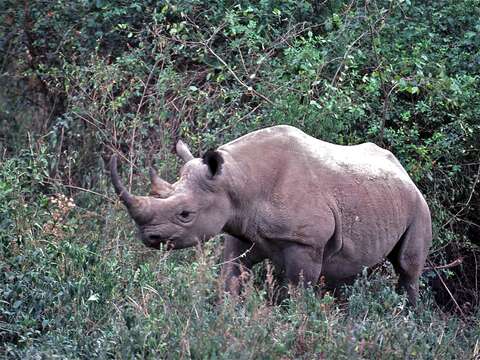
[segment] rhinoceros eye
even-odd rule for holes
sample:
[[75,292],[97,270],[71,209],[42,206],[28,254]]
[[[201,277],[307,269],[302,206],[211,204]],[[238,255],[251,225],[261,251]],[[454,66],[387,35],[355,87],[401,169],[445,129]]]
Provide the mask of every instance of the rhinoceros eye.
[[194,214],[195,213],[190,211],[184,210],[178,214],[178,216],[179,220],[185,223],[190,222],[192,219],[193,221]]

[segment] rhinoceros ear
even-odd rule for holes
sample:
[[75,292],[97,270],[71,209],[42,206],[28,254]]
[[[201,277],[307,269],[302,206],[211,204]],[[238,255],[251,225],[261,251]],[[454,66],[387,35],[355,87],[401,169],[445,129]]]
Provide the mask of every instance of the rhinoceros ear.
[[216,176],[221,173],[222,168],[224,161],[223,157],[222,156],[218,151],[210,150],[204,154],[203,159],[203,163],[205,163],[208,167],[212,178]]

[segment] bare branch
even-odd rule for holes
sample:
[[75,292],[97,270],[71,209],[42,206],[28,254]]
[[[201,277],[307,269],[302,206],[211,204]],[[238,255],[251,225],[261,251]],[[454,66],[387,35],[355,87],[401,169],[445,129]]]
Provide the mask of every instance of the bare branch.
[[429,265],[435,272],[439,278],[439,279],[456,306],[456,307],[459,311],[461,315],[465,318],[465,314],[448,287],[444,281],[443,278],[435,266],[427,259],[427,261],[429,264]]
[[459,265],[463,262],[463,258],[459,258],[448,264],[435,266],[433,267],[425,267],[423,271],[439,270],[451,268]]
[[446,227],[451,221],[457,218],[459,214],[463,212],[469,205],[471,201],[480,177],[480,167],[479,165],[478,169],[470,194],[467,201],[457,213],[456,213],[445,222],[441,227],[442,228]]
[[202,44],[213,56],[217,58],[217,60],[221,62],[224,67],[228,70],[239,84],[240,84],[250,92],[251,92],[257,96],[268,102],[269,104],[274,105],[274,104],[269,98],[262,94],[257,91],[247,84],[241,80],[227,63],[217,54],[214,51],[207,43]]

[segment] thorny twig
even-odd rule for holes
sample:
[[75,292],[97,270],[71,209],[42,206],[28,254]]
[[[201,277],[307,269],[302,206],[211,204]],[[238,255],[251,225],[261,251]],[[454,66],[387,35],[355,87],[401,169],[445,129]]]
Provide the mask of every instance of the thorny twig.
[[368,32],[364,32],[351,43],[347,48],[342,58],[342,60],[335,73],[333,77],[331,82],[331,86],[334,86],[336,82],[337,78],[337,77],[339,73],[343,67],[346,59],[350,53],[350,52],[355,44],[359,41],[365,36],[366,36]]
[[252,246],[240,255],[232,259],[230,259],[226,261],[216,264],[213,265],[213,267],[221,266],[230,263],[232,263],[237,260],[241,258],[243,258],[252,250],[255,245],[255,243],[253,243]]
[[443,228],[447,226],[451,221],[458,217],[458,215],[464,211],[467,208],[471,201],[480,177],[480,167],[479,165],[478,169],[471,191],[466,203],[464,204],[460,210],[459,210],[442,225],[441,228]]
[[[202,46],[220,62],[234,78],[238,83],[254,95],[264,100],[273,106],[275,104],[270,98],[254,89],[254,88],[243,81],[227,63],[224,59],[219,56],[212,48],[210,44],[215,38],[219,32],[226,24],[222,24],[214,30],[207,40],[196,42],[188,42],[178,39],[173,39],[176,41]],[[269,57],[277,46],[287,41],[291,38],[298,36],[298,35],[313,27],[305,27],[305,22],[297,24],[286,32],[267,52],[264,58]],[[239,47],[240,56],[245,72],[249,75],[244,62],[243,56]],[[194,23],[194,21],[187,17],[191,25],[200,30],[199,26]],[[256,69],[251,75],[256,74],[262,62],[260,62]],[[298,27],[302,28],[298,31],[296,31]]]
[[427,259],[427,261],[429,264],[429,265],[435,272],[442,284],[453,301],[456,307],[459,311],[461,315],[465,318],[465,314],[453,295],[443,279],[443,278],[435,266],[433,266],[433,265],[429,259]]
[[[106,138],[108,138],[106,133],[105,132],[105,131],[92,121],[88,119],[82,115],[74,111],[72,111],[72,113],[85,122],[89,124],[94,127],[97,130]],[[95,119],[90,115],[87,116],[89,116],[95,121],[98,123],[102,124],[102,123]]]
[[258,105],[246,114],[236,121],[234,122],[232,122],[227,126],[216,131],[215,136],[216,136],[221,133],[226,131],[227,130],[232,128],[243,121],[246,118],[252,114],[260,108],[261,104],[258,104]]
[[[377,19],[374,23],[370,25],[370,29],[364,32],[358,37],[348,46],[336,71],[334,76],[333,77],[331,82],[331,86],[334,86],[337,81],[337,78],[340,72],[344,66],[346,60],[356,43],[357,43],[364,37],[368,34],[373,32],[372,31],[373,27],[378,23],[384,21],[388,15],[388,10],[384,15]],[[382,25],[380,29],[383,27]]]
[[137,109],[134,121],[131,139],[130,148],[130,157],[129,155],[130,160],[129,181],[129,192],[131,189],[133,178],[133,167],[134,147],[137,125],[138,118],[146,96],[146,94],[149,84],[154,72],[161,60],[160,57],[154,64],[149,74],[146,82],[144,85],[144,89],[139,103]]
[[241,80],[228,64],[217,54],[214,51],[207,43],[203,43],[202,45],[219,61],[220,61],[225,68],[230,72],[237,82],[245,88],[250,92],[261,98],[269,103],[269,104],[274,105],[274,103],[266,96],[260,93],[247,84]]
[[[379,143],[383,144],[384,132],[389,104],[389,98],[394,89],[399,85],[395,84],[387,94],[385,83],[383,76],[380,76],[380,87],[384,97],[384,102],[382,110],[382,118],[380,130],[378,138]],[[369,22],[370,32],[370,37],[371,47],[373,51],[377,65],[377,70],[381,65],[380,57],[375,45],[374,36],[378,34],[379,31],[375,31],[374,24],[371,22]],[[386,13],[381,19],[385,19],[391,11],[392,5],[390,3],[390,7]],[[365,4],[365,10],[367,14],[370,14],[368,3],[367,1]]]
[[93,194],[97,196],[99,196],[109,201],[110,202],[115,203],[116,201],[108,196],[95,191],[90,189],[87,189],[82,187],[66,184],[60,183],[60,184],[54,179],[49,179],[49,180],[45,182],[52,185],[59,185],[68,188],[74,189]]
[[435,266],[433,267],[425,267],[423,271],[439,270],[451,268],[459,265],[463,262],[463,258],[459,258],[448,264]]
[[378,138],[378,141],[383,144],[383,141],[385,128],[387,113],[389,105],[389,98],[391,94],[396,87],[398,87],[399,83],[395,83],[391,88],[388,93],[385,92],[384,85],[382,85],[383,90],[385,95],[384,100],[384,104],[382,110],[382,119],[381,126]]
[[[321,26],[322,24],[311,26],[306,27],[307,22],[303,22],[294,25],[283,35],[276,39],[270,47],[265,53],[260,60],[256,68],[252,74],[257,74],[260,68],[267,58],[269,58],[275,51],[278,47],[284,43],[287,43],[290,39],[295,38],[306,31],[313,29],[315,27]],[[297,28],[301,28],[298,31]]]

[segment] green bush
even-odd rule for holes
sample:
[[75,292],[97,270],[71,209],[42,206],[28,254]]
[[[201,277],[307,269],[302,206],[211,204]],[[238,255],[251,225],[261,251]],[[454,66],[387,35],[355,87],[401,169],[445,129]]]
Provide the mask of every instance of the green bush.
[[[174,358],[181,357],[230,358],[238,356],[268,358],[467,358],[478,356],[478,240],[480,233],[479,161],[480,157],[480,2],[476,0],[423,2],[377,0],[373,1],[195,1],[6,1],[0,4],[0,246],[0,353],[12,358],[57,357]],[[171,254],[148,251],[136,240],[132,224],[115,200],[103,167],[114,151],[122,158],[124,176],[138,193],[146,193],[145,166],[154,162],[164,177],[174,181],[179,167],[172,152],[175,141],[183,137],[197,154],[258,128],[279,123],[295,125],[315,137],[345,145],[371,141],[393,151],[425,195],[433,214],[434,236],[431,260],[439,264],[463,257],[462,266],[439,272],[462,311],[452,301],[435,273],[427,273],[418,312],[405,307],[405,299],[394,292],[392,274],[364,276],[338,298],[327,295],[320,299],[309,291],[297,290],[280,305],[272,306],[274,292],[263,267],[255,271],[259,275],[240,301],[219,299],[220,238],[204,247]]]

